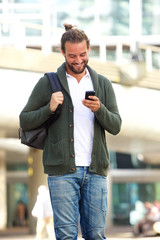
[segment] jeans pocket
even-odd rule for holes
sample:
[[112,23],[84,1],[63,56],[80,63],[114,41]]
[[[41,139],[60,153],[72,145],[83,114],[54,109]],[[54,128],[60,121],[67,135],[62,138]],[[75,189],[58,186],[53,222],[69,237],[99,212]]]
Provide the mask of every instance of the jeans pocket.
[[107,193],[106,189],[103,189],[102,192],[102,211],[106,212],[107,210]]

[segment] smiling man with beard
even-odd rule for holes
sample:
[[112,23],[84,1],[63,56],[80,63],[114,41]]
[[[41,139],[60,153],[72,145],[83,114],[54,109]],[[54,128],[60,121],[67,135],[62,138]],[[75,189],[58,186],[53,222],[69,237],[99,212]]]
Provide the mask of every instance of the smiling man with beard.
[[[88,66],[88,59],[90,48],[90,42],[86,34],[82,31],[71,25],[64,24],[66,32],[62,35],[61,42],[61,51],[66,61],[58,68],[57,73],[62,89],[60,92],[52,93],[49,81],[46,76],[42,77],[35,86],[27,103],[20,115],[20,125],[25,130],[30,130],[39,126],[47,120],[50,116],[54,116],[53,121],[48,130],[48,134],[43,153],[43,161],[44,171],[48,176],[48,183],[53,211],[54,217],[54,226],[56,239],[61,240],[76,240],[78,236],[78,222],[80,214],[80,224],[83,238],[87,240],[95,240],[106,239],[105,233],[107,206],[107,175],[109,164],[109,157],[105,135],[105,131],[115,135],[119,133],[121,126],[121,120],[118,109],[115,94],[111,82],[105,77],[96,73],[92,68]],[[95,96],[89,96],[89,99],[85,99],[85,91],[95,91]],[[61,105],[61,114],[56,118],[56,111],[59,104]]]

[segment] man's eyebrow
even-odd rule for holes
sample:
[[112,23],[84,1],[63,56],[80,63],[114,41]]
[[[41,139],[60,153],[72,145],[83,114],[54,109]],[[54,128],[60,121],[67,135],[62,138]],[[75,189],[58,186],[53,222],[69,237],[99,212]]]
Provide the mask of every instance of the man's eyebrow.
[[[75,54],[74,54],[71,53],[67,55],[71,56],[76,56],[76,54]],[[81,55],[88,53],[86,51],[81,53],[79,54]]]
[[80,54],[80,55],[88,53],[86,51]]

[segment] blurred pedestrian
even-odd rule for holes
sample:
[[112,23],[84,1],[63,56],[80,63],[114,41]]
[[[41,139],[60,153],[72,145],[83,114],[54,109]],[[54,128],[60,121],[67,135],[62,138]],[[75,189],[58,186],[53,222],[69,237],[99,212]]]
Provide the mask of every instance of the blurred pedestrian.
[[158,224],[155,224],[156,222],[160,220],[160,215],[159,210],[156,205],[150,202],[145,202],[146,213],[144,218],[139,221],[134,227],[134,234],[136,235],[149,236],[152,231],[153,233],[154,229],[158,229]]
[[32,215],[37,218],[36,235],[36,240],[41,240],[45,239],[45,233],[49,234],[48,235],[48,239],[50,240],[53,240],[54,238],[53,218],[53,214],[51,205],[49,192],[46,186],[42,185],[38,188],[38,192],[37,199],[32,211]]
[[23,201],[21,199],[18,203],[16,211],[16,225],[19,226],[26,226],[27,222],[28,213],[27,208]]

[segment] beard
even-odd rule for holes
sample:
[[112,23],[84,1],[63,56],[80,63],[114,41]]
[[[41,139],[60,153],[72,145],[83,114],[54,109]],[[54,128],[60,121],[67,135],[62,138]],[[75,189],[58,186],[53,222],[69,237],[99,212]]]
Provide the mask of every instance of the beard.
[[88,63],[88,58],[87,60],[82,62],[81,65],[82,63],[82,67],[79,69],[76,68],[77,63],[76,65],[75,63],[69,64],[66,58],[65,59],[66,63],[68,67],[72,72],[76,74],[80,74],[84,72],[85,68],[86,68]]

